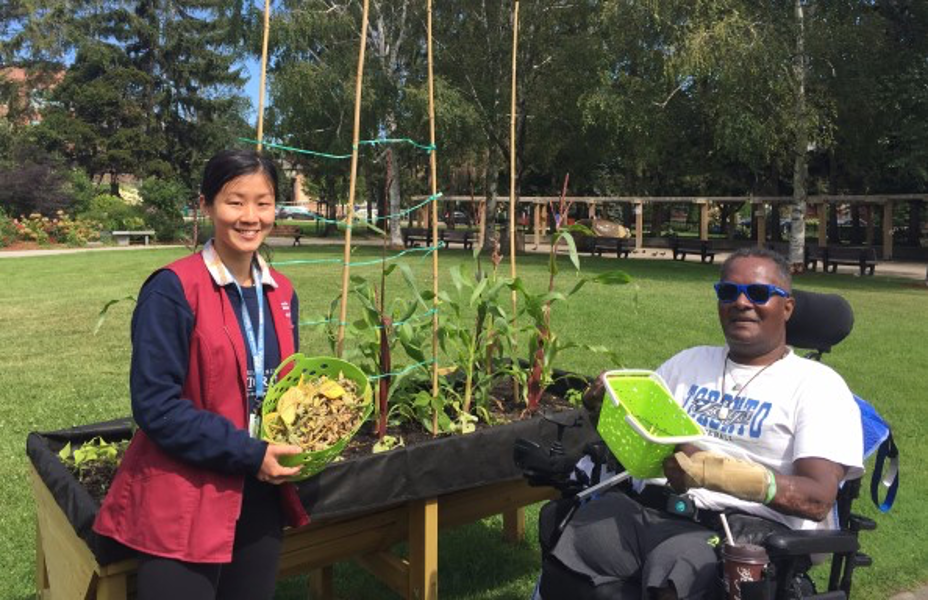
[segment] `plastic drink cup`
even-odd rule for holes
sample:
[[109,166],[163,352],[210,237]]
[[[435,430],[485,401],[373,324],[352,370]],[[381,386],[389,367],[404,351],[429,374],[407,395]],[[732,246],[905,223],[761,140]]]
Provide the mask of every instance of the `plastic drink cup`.
[[750,582],[763,580],[764,570],[768,562],[768,555],[763,547],[751,544],[739,544],[733,545],[726,543],[723,549],[722,555],[724,563],[724,572],[723,579],[728,600],[742,600],[741,582]]

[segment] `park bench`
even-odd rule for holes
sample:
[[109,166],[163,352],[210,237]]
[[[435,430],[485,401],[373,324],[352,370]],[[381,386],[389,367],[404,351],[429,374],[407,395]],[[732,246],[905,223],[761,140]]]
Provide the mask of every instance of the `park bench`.
[[[815,272],[819,261],[823,259],[819,246],[807,244],[804,247],[804,269]],[[789,260],[789,243],[785,242],[770,242],[765,246],[769,249],[780,254]]]
[[602,256],[605,253],[615,253],[617,258],[628,258],[630,253],[629,240],[625,238],[599,236],[593,238],[592,245],[590,251],[592,255]]
[[824,272],[828,272],[837,273],[837,265],[855,266],[859,268],[860,275],[864,276],[866,273],[870,275],[874,274],[877,259],[876,250],[872,247],[856,247],[830,246],[824,249],[824,255],[822,259]]
[[302,229],[298,226],[292,225],[275,225],[272,229],[269,234],[270,237],[293,237],[293,246],[298,246],[303,235]]
[[710,241],[690,238],[680,238],[674,237],[671,242],[673,260],[679,260],[684,261],[687,254],[696,254],[700,255],[702,264],[708,261],[713,264],[716,252]]
[[401,229],[401,233],[405,247],[413,247],[421,243],[428,244],[431,240],[431,233],[429,229],[425,228],[408,227]]
[[460,243],[464,249],[471,249],[473,245],[473,235],[471,231],[467,230],[451,230],[445,229],[440,232],[440,238],[449,248],[452,243]]
[[128,246],[132,238],[142,238],[145,246],[149,245],[149,239],[155,235],[154,230],[139,230],[137,231],[112,231],[111,234],[114,241],[121,246]]

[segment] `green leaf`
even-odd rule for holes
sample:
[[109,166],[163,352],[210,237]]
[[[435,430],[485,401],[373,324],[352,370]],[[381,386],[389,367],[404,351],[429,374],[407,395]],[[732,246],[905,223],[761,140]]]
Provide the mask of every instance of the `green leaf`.
[[470,297],[469,301],[469,305],[474,307],[480,298],[481,294],[487,286],[489,280],[487,278],[483,278],[474,289]]
[[565,295],[559,292],[550,292],[543,295],[539,300],[541,304],[553,303],[559,301],[563,301],[567,299]]
[[67,461],[67,460],[71,459],[71,442],[68,442],[62,449],[58,454],[59,458],[63,461]]
[[568,297],[572,296],[588,283],[592,280],[589,278],[581,278],[570,291],[567,295]]
[[629,283],[633,280],[630,275],[623,271],[615,270],[599,274],[593,278],[593,281],[600,284],[609,285],[621,285]]
[[570,259],[576,270],[580,270],[580,263],[578,254],[575,242],[571,235],[565,235],[564,237],[568,250]]
[[462,289],[466,285],[462,275],[460,265],[456,265],[449,270],[450,275],[457,292],[460,294]]
[[414,396],[413,405],[417,407],[429,407],[432,403],[432,397],[430,392],[426,391],[420,391]]
[[130,301],[135,304],[137,301],[136,297],[132,295],[128,295],[118,299],[112,299],[106,302],[99,313],[97,322],[93,331],[93,335],[97,335],[107,317],[110,307],[118,303],[125,301]]
[[352,227],[357,230],[360,226],[371,231],[372,231],[378,235],[383,237],[387,235],[384,230],[367,221],[356,217],[352,223]]
[[596,236],[595,232],[590,228],[580,223],[575,223],[570,225],[563,227],[559,230],[559,233],[569,234],[573,234],[590,236]]

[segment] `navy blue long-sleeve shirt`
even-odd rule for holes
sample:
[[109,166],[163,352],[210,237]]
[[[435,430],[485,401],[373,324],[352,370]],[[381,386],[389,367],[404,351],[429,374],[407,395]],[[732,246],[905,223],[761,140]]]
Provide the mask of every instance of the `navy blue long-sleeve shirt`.
[[[157,444],[172,456],[199,466],[223,472],[255,475],[261,467],[267,443],[250,437],[246,430],[240,429],[222,415],[196,408],[190,400],[181,396],[187,374],[190,340],[194,325],[194,315],[187,301],[179,277],[168,269],[155,274],[142,288],[132,320],[132,355],[130,371],[130,387],[133,415],[140,428]],[[265,339],[265,358],[264,377],[266,385],[282,358],[267,299],[264,303]],[[250,319],[257,335],[258,311],[256,287],[242,289]],[[233,283],[224,287],[235,313],[244,339],[247,340],[241,316],[241,299]],[[253,360],[246,341],[248,367],[247,390],[249,406],[255,407],[255,384]],[[295,292],[291,301],[295,350],[299,347],[298,324],[298,300]]]

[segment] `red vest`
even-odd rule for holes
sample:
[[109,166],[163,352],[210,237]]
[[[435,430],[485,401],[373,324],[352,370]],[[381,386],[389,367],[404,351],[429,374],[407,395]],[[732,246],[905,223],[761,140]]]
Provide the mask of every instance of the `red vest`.
[[[174,458],[161,449],[140,430],[134,436],[94,524],[95,531],[145,553],[191,562],[220,563],[231,562],[236,523],[240,513],[244,475],[230,475],[200,468]],[[190,340],[189,366],[182,394],[198,408],[218,413],[240,428],[246,429],[246,382],[247,364],[245,344],[235,313],[225,291],[214,282],[199,253],[174,262],[166,267],[178,275],[195,318]],[[278,287],[265,286],[282,359],[294,352],[292,323],[289,313],[293,290],[289,281],[280,273],[271,271]],[[283,484],[281,488],[282,507],[288,525],[298,527],[310,522],[293,484]]]

